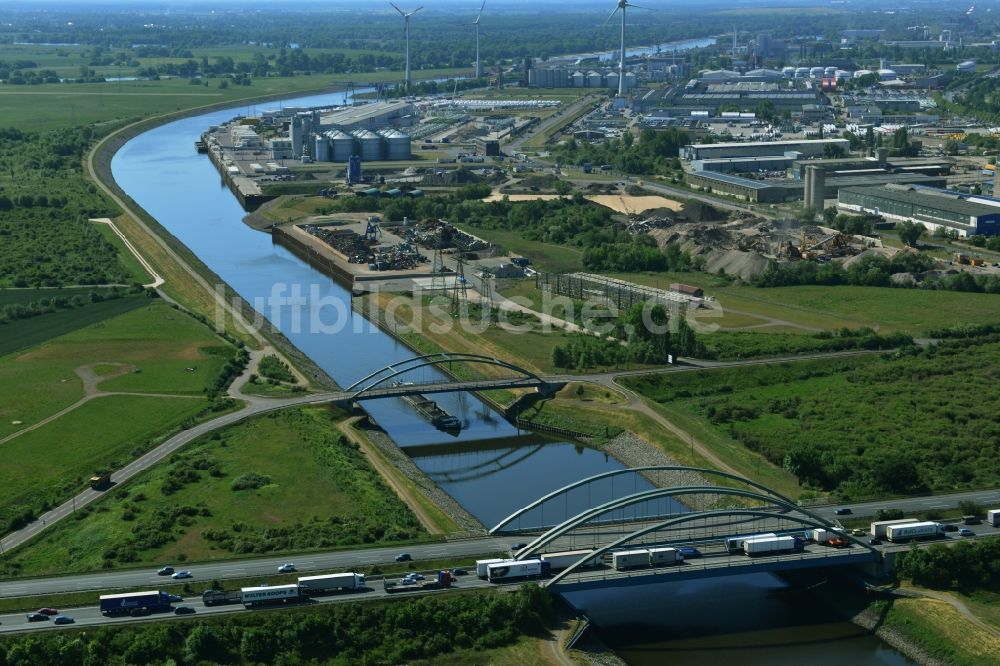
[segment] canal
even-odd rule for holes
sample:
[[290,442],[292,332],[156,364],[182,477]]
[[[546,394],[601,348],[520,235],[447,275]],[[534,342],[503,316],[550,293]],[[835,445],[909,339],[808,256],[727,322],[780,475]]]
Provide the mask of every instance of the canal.
[[[253,230],[242,222],[244,212],[206,156],[196,154],[193,145],[207,127],[223,123],[247,109],[243,106],[182,119],[154,128],[130,140],[113,156],[112,173],[121,188],[233,288],[243,299],[254,305],[304,353],[343,387],[389,363],[410,357],[413,353],[350,309],[349,292],[272,241],[270,235]],[[365,402],[366,411],[404,449],[413,449],[413,461],[472,514],[488,526],[544,493],[590,475],[623,467],[621,462],[597,450],[568,442],[527,438],[472,395],[444,394],[434,397],[448,411],[462,419],[464,427],[457,438],[437,430],[396,398]],[[655,593],[655,585],[641,593],[611,591],[605,600],[590,597],[583,605],[611,612],[597,623],[605,628],[603,636],[620,649],[630,664],[662,663],[662,658],[679,659],[673,663],[709,663],[715,661],[716,648],[695,637],[710,626],[740,632],[740,640],[763,639],[758,655],[803,654],[802,660],[770,661],[768,664],[805,662],[804,653],[786,652],[786,643],[799,641],[798,633],[788,633],[791,621],[809,617],[809,601],[774,600],[769,586],[780,586],[772,577],[753,585],[719,586],[703,599],[714,599],[721,607],[754,607],[753,624],[740,624],[737,612],[716,612],[714,603],[678,611],[677,600],[690,604],[685,589]],[[847,642],[841,637],[859,633],[851,624],[825,617],[818,623],[826,628],[814,636],[809,661],[815,662],[818,652],[836,652],[838,660],[859,664],[905,664],[900,656],[864,634]],[[627,484],[596,486],[587,493],[566,498],[564,506],[548,508],[536,520],[548,523],[587,505],[651,487],[641,478]],[[338,105],[345,101],[342,92],[284,100],[286,106]],[[308,322],[315,318],[326,326],[323,332],[311,331]],[[278,107],[278,102],[260,105],[260,108]]]

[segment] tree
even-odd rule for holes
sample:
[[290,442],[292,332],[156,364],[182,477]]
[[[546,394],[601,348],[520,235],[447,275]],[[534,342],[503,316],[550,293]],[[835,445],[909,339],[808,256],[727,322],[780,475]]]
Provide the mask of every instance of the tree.
[[907,246],[913,247],[917,247],[919,239],[926,231],[926,227],[921,223],[915,223],[909,220],[907,220],[897,224],[895,228],[901,239]]

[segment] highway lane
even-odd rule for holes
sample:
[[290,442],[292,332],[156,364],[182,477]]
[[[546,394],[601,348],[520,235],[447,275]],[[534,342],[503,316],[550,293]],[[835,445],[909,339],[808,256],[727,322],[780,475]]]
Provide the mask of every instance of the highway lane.
[[[532,540],[528,537],[504,535],[408,546],[404,545],[366,549],[311,553],[182,565],[170,562],[161,563],[191,570],[194,577],[190,582],[196,586],[204,586],[214,579],[222,580],[276,574],[278,566],[285,562],[293,562],[302,573],[339,569],[349,569],[376,564],[392,564],[397,553],[408,552],[416,560],[442,560],[465,558],[492,552],[504,551],[514,542]],[[91,573],[53,577],[12,579],[0,582],[0,597],[15,597],[85,591],[95,591],[159,586],[175,582],[156,575],[154,567],[140,570],[99,571]],[[963,500],[974,501],[987,508],[1000,507],[1000,489],[923,497],[918,497],[843,505],[852,509],[851,517],[873,517],[877,509],[896,508],[909,512],[955,508]],[[831,521],[848,516],[836,516],[837,505],[807,507],[813,512]],[[563,544],[568,548],[576,547],[571,540],[560,540],[556,545]]]

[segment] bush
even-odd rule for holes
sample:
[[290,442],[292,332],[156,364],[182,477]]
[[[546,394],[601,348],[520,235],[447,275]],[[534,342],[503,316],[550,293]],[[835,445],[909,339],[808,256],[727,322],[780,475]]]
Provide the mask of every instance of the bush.
[[232,491],[238,491],[250,489],[258,489],[271,483],[271,478],[265,475],[260,474],[256,472],[247,472],[234,479],[231,485]]

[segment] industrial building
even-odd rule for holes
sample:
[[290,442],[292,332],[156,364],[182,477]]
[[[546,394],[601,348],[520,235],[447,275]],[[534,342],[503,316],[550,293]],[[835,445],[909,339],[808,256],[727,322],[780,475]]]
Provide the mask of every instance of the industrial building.
[[789,152],[798,153],[802,156],[820,156],[830,147],[838,150],[845,155],[849,153],[850,143],[847,139],[837,138],[833,139],[816,139],[761,142],[738,142],[707,144],[691,144],[683,146],[679,151],[681,159],[692,160],[747,157],[785,156]]
[[[536,67],[528,71],[528,87],[549,88],[577,88],[610,89],[618,90],[619,74],[616,70],[586,70],[558,67],[542,68]],[[627,90],[634,88],[637,80],[634,72],[626,72],[624,87]]]
[[940,228],[949,231],[954,231],[961,237],[973,235],[1000,235],[1000,200],[989,197],[963,194],[943,189],[914,186],[885,185],[880,187],[849,187],[840,189],[838,197],[838,208],[845,211],[875,214],[895,222],[908,221],[922,224],[932,232]]
[[803,105],[824,104],[825,100],[819,89],[807,80],[775,79],[769,76],[747,77],[734,72],[720,70],[703,73],[702,78],[689,81],[685,86],[673,90],[662,100],[664,107],[695,108],[707,110],[714,114],[722,107],[736,107],[743,110],[754,110],[760,103],[769,102],[778,110],[801,111]]
[[360,129],[372,130],[389,127],[406,127],[414,124],[416,111],[414,105],[408,102],[398,101],[394,102],[377,102],[353,107],[333,112],[320,116],[319,121],[320,129],[326,131],[335,129],[347,132]]
[[411,159],[411,137],[395,128],[413,123],[415,108],[408,102],[378,102],[325,113],[317,109],[296,111],[288,120],[288,136],[271,139],[268,143],[272,159],[312,159],[319,162],[347,162],[350,156],[359,155],[363,161],[402,160]]
[[[706,188],[716,193],[760,203],[778,203],[805,200],[808,185],[804,180],[784,179],[754,179],[728,174],[703,171],[686,175],[687,183],[692,186]],[[813,187],[809,198],[813,208],[822,209],[824,200],[837,198],[839,190],[846,187],[854,187],[878,184],[920,185],[930,187],[945,187],[946,179],[942,177],[906,173],[862,172],[834,175],[824,174],[821,169],[817,169],[819,175],[809,182]]]

